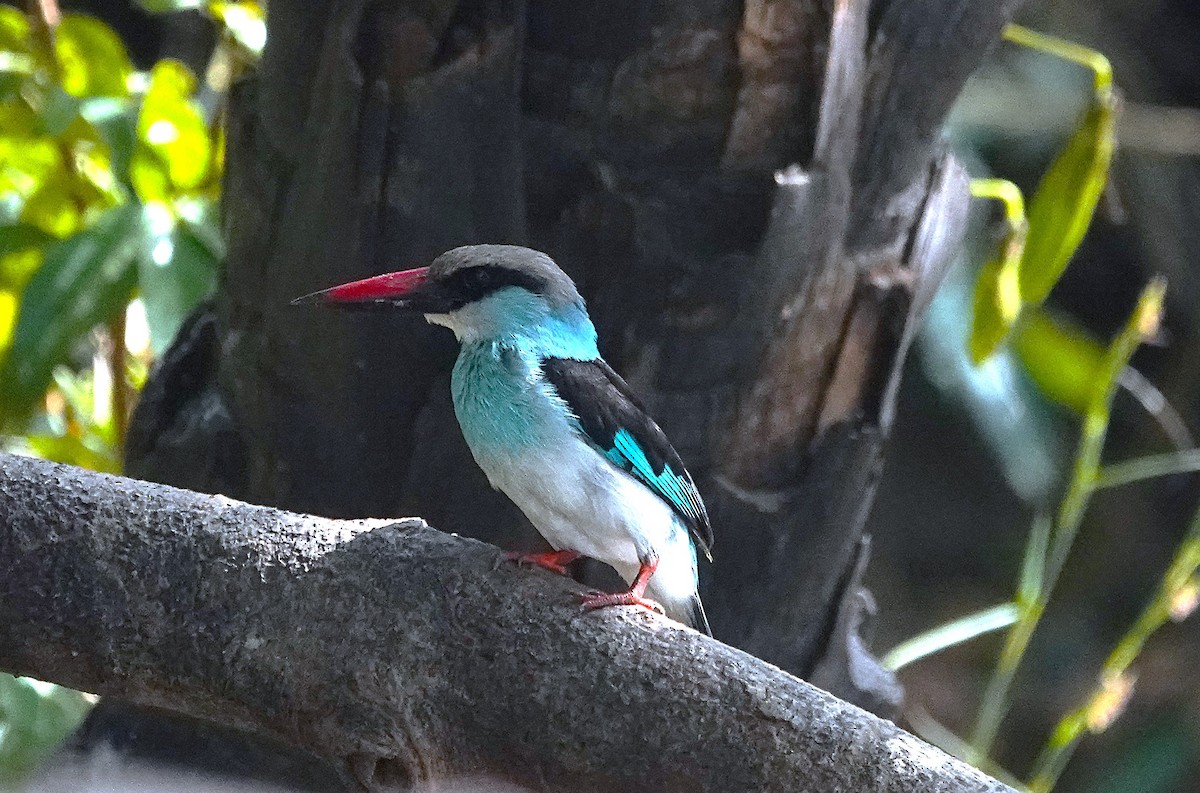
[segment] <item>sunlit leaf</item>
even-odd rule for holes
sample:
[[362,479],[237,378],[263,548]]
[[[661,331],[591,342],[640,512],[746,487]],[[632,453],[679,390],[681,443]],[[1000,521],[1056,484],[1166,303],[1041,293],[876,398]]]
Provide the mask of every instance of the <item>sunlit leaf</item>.
[[1030,205],[1028,235],[1019,270],[1020,292],[1023,302],[1035,304],[1041,303],[1061,276],[1085,235],[1106,182],[1114,149],[1117,112],[1117,100],[1112,92],[1100,96],[1088,110],[1065,147],[1042,178]]
[[22,11],[7,5],[0,5],[0,51],[20,53],[27,53],[31,50],[29,46],[30,30],[28,19]]
[[145,306],[152,348],[156,355],[161,354],[169,345],[183,322],[203,297],[207,296],[216,286],[217,259],[185,222],[175,223],[171,232],[155,239],[145,254],[138,259],[140,292]]
[[224,2],[218,0],[208,3],[209,12],[220,21],[239,44],[253,54],[261,54],[266,40],[266,30],[265,17],[261,4],[254,2]]
[[1084,413],[1090,404],[1095,385],[1103,376],[1105,348],[1080,328],[1054,317],[1041,307],[1032,307],[1026,311],[1017,325],[1013,338],[1013,345],[1026,371],[1037,386],[1048,398],[1079,413]]
[[176,192],[194,189],[203,182],[208,173],[212,157],[211,143],[204,118],[191,98],[197,82],[185,65],[174,61],[166,60],[158,63],[152,71],[150,86],[142,103],[137,124],[138,145],[133,155],[130,168],[131,180],[138,195],[144,202],[167,200]]
[[82,467],[91,470],[109,473],[120,473],[120,461],[111,453],[91,447],[82,439],[73,435],[56,436],[52,435],[31,435],[25,439],[31,451],[41,458],[55,462]]
[[21,222],[38,227],[47,233],[60,238],[71,235],[79,229],[82,222],[82,206],[74,192],[74,180],[63,168],[50,175],[26,201],[20,215]]
[[95,18],[79,14],[65,14],[55,33],[55,48],[63,71],[62,86],[70,94],[77,97],[112,96],[126,96],[129,92],[127,81],[134,71],[129,55],[117,34],[105,23]]
[[992,355],[1008,335],[1019,315],[1022,307],[1018,284],[1018,269],[1023,248],[1023,228],[1015,231],[1005,240],[1001,252],[985,264],[977,277],[973,299],[972,325],[969,343],[969,351],[972,362],[977,365]]
[[22,293],[19,314],[11,345],[0,367],[0,412],[9,417],[25,415],[40,398],[48,385],[54,367],[65,360],[73,344],[81,335],[124,309],[136,285],[136,260],[146,243],[142,207],[135,205],[126,205],[107,210],[87,229],[53,246],[47,251],[44,263]]
[[13,329],[15,325],[18,307],[17,295],[7,290],[0,290],[0,354],[7,348],[11,339]]
[[62,155],[55,141],[48,138],[26,138],[24,131],[13,134],[7,126],[0,136],[0,194],[14,194],[25,197],[36,191],[44,180],[62,168]]

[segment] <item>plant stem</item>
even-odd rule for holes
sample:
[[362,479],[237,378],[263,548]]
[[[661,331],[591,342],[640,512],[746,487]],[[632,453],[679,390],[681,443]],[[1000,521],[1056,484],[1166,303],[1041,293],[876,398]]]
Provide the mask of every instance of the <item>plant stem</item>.
[[1107,466],[1100,470],[1093,484],[1093,490],[1112,488],[1152,478],[1179,474],[1200,472],[1200,449],[1189,449],[1184,451],[1167,453],[1138,458]]
[[1006,712],[1013,681],[1052,592],[1080,525],[1099,467],[1099,460],[1108,424],[1107,410],[1100,413],[1092,412],[1085,418],[1082,438],[1078,447],[1071,479],[1052,528],[1042,534],[1049,547],[1039,549],[1033,534],[1037,532],[1036,523],[1025,556],[1027,560],[1040,550],[1044,554],[1045,564],[1040,576],[1032,579],[1028,565],[1023,565],[1022,592],[1018,600],[1019,618],[1007,636],[996,667],[986,689],[972,736],[970,762],[976,765],[986,762]]
[[56,0],[27,0],[27,11],[33,30],[33,38],[37,46],[41,51],[46,64],[50,70],[51,76],[55,83],[62,83],[62,66],[58,59],[55,43],[56,30],[61,20],[61,13]]
[[1011,24],[1004,29],[1004,38],[1012,42],[1068,60],[1090,69],[1093,73],[1096,94],[1105,96],[1112,92],[1113,82],[1112,68],[1108,59],[1100,52],[1060,38],[1031,30],[1022,26]]
[[[1036,522],[1027,547],[1019,585],[1020,618],[1008,635],[996,667],[986,689],[971,741],[971,762],[977,766],[986,763],[1008,705],[1012,683],[1074,542],[1100,470],[1100,460],[1111,414],[1111,406],[1120,376],[1140,342],[1158,331],[1166,283],[1157,277],[1145,287],[1132,314],[1105,353],[1100,376],[1090,397],[1069,483],[1052,527],[1043,533]],[[1032,575],[1030,557],[1039,551],[1038,535],[1043,535],[1048,544],[1041,576]]]
[[109,364],[112,380],[112,396],[111,401],[113,426],[118,460],[124,446],[124,442],[128,420],[130,397],[126,373],[126,308],[123,307],[111,321],[108,328],[109,340]]
[[1012,230],[1024,228],[1027,222],[1023,195],[1018,187],[1009,180],[997,178],[978,178],[970,181],[970,192],[973,197],[1000,201],[1004,205],[1006,222]]
[[1187,617],[1195,605],[1194,577],[1200,565],[1200,509],[1197,509],[1189,529],[1163,577],[1156,593],[1135,622],[1118,643],[1105,662],[1100,678],[1101,684],[1082,707],[1064,716],[1057,726],[1036,762],[1029,786],[1033,793],[1050,793],[1086,730],[1101,731],[1118,715],[1123,702],[1105,698],[1115,681],[1128,681],[1127,672],[1150,637],[1169,620],[1180,620]]
[[977,637],[1012,625],[1018,618],[1018,606],[1009,601],[951,621],[921,633],[899,644],[883,656],[881,663],[887,669],[896,671],[909,664],[943,650],[966,642]]
[[[925,709],[918,706],[910,706],[905,709],[905,718],[914,733],[928,742],[942,749],[952,756],[968,763],[969,747],[967,742],[931,716]],[[1017,790],[1024,790],[1021,781],[1012,773],[995,762],[988,762],[981,770]]]

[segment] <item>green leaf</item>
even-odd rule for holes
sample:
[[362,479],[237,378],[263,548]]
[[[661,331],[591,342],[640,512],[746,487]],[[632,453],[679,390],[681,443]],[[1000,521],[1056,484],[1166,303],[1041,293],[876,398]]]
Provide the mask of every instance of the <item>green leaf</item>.
[[78,726],[91,705],[87,696],[79,692],[26,678],[17,678],[0,672],[0,787],[7,789],[41,764],[67,735]]
[[1043,177],[1031,202],[1029,213],[1029,229],[1019,271],[1020,292],[1023,302],[1040,305],[1058,281],[1085,235],[1106,182],[1115,145],[1115,130],[1117,114],[1117,101],[1113,92],[1102,92],[1086,112],[1066,146]]
[[76,466],[105,473],[120,474],[121,468],[119,459],[105,450],[93,448],[82,439],[73,435],[32,435],[24,438],[30,449],[39,457],[54,462]]
[[1088,409],[1096,383],[1103,379],[1104,347],[1079,327],[1054,317],[1041,307],[1030,307],[1025,311],[1017,325],[1013,338],[1013,346],[1027,372],[1040,391],[1051,400],[1082,414]]
[[79,119],[81,100],[77,97],[60,88],[55,88],[46,95],[38,110],[39,132],[54,138],[60,138]]
[[105,23],[95,18],[80,14],[65,14],[55,33],[55,49],[62,67],[62,86],[70,94],[77,97],[113,96],[127,96],[129,92],[127,81],[134,71],[130,58],[118,35]]
[[137,124],[138,145],[134,152],[130,167],[130,178],[142,202],[168,200],[178,192],[196,189],[207,177],[212,159],[212,147],[206,123],[198,107],[191,99],[196,83],[195,78],[184,64],[165,59],[154,66],[149,88],[141,106]]
[[138,261],[140,291],[146,310],[152,349],[157,356],[166,350],[183,322],[201,300],[215,289],[217,277],[217,259],[198,237],[187,223],[176,223],[169,234],[158,237]]
[[78,230],[82,221],[82,214],[73,189],[74,183],[73,177],[62,168],[50,175],[26,201],[20,215],[20,221],[35,226],[56,237],[65,237],[74,233]]
[[43,246],[56,239],[34,225],[22,223],[17,223],[12,225],[0,226],[0,253],[6,254],[23,250],[33,247]]
[[[32,138],[27,135],[25,130],[14,130],[6,124],[0,133],[0,194],[27,197],[36,191],[44,180],[63,167],[61,152],[53,140],[44,137]],[[0,118],[0,123],[6,123],[4,119]]]
[[26,54],[30,52],[30,29],[28,19],[22,11],[7,5],[0,5],[0,51]]
[[22,289],[41,261],[44,250],[56,238],[32,224],[24,223],[17,223],[0,227],[0,288],[15,290]]
[[138,110],[132,103],[124,100],[92,99],[85,102],[81,111],[84,118],[93,126],[99,139],[107,149],[110,157],[109,167],[113,178],[131,194],[135,193],[130,177],[131,162],[137,143],[137,126]]
[[125,205],[104,211],[92,226],[49,248],[42,266],[25,287],[12,343],[0,367],[0,415],[8,418],[24,416],[43,395],[56,365],[65,361],[74,343],[94,326],[107,320],[126,307],[136,285],[135,260],[145,245],[144,214],[140,205]]
[[1020,314],[1022,307],[1018,283],[1019,265],[1024,243],[1024,227],[1013,230],[1005,241],[999,254],[984,264],[977,277],[973,299],[972,324],[968,347],[972,363],[979,365],[996,351],[1008,335]]

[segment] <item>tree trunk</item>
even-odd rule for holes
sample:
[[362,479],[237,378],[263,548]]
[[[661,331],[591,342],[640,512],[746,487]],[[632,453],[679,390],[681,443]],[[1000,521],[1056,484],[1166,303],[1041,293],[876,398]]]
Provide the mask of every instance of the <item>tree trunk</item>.
[[908,342],[963,233],[968,190],[962,170],[938,142],[942,121],[962,86],[1019,1],[711,0],[671,3],[640,0],[401,2],[271,0],[267,49],[259,73],[231,96],[224,216],[230,251],[215,301],[194,317],[152,376],[130,429],[126,466],[132,476],[333,517],[420,515],[436,527],[516,549],[541,542],[514,506],[487,485],[460,436],[448,397],[451,336],[414,318],[325,314],[288,307],[290,298],[349,279],[424,264],[448,247],[477,242],[519,242],[547,251],[576,279],[596,321],[604,355],[643,397],[695,475],[714,521],[716,561],[702,572],[702,592],[717,637],[882,714],[895,708],[899,690],[855,635],[872,606],[859,583],[869,545],[861,530],[873,497]]

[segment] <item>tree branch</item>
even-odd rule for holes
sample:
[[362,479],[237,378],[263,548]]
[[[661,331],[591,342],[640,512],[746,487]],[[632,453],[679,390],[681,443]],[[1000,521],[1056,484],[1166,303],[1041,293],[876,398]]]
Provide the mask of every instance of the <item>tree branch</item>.
[[625,608],[582,614],[573,582],[501,563],[492,546],[435,531],[418,519],[334,522],[25,458],[0,455],[0,557],[6,561],[0,597],[0,666],[94,692],[211,719],[282,739],[336,760],[368,790],[398,790],[455,776],[485,774],[543,790],[886,791],[1001,791],[1007,788],[898,729],[735,649],[644,612]]

